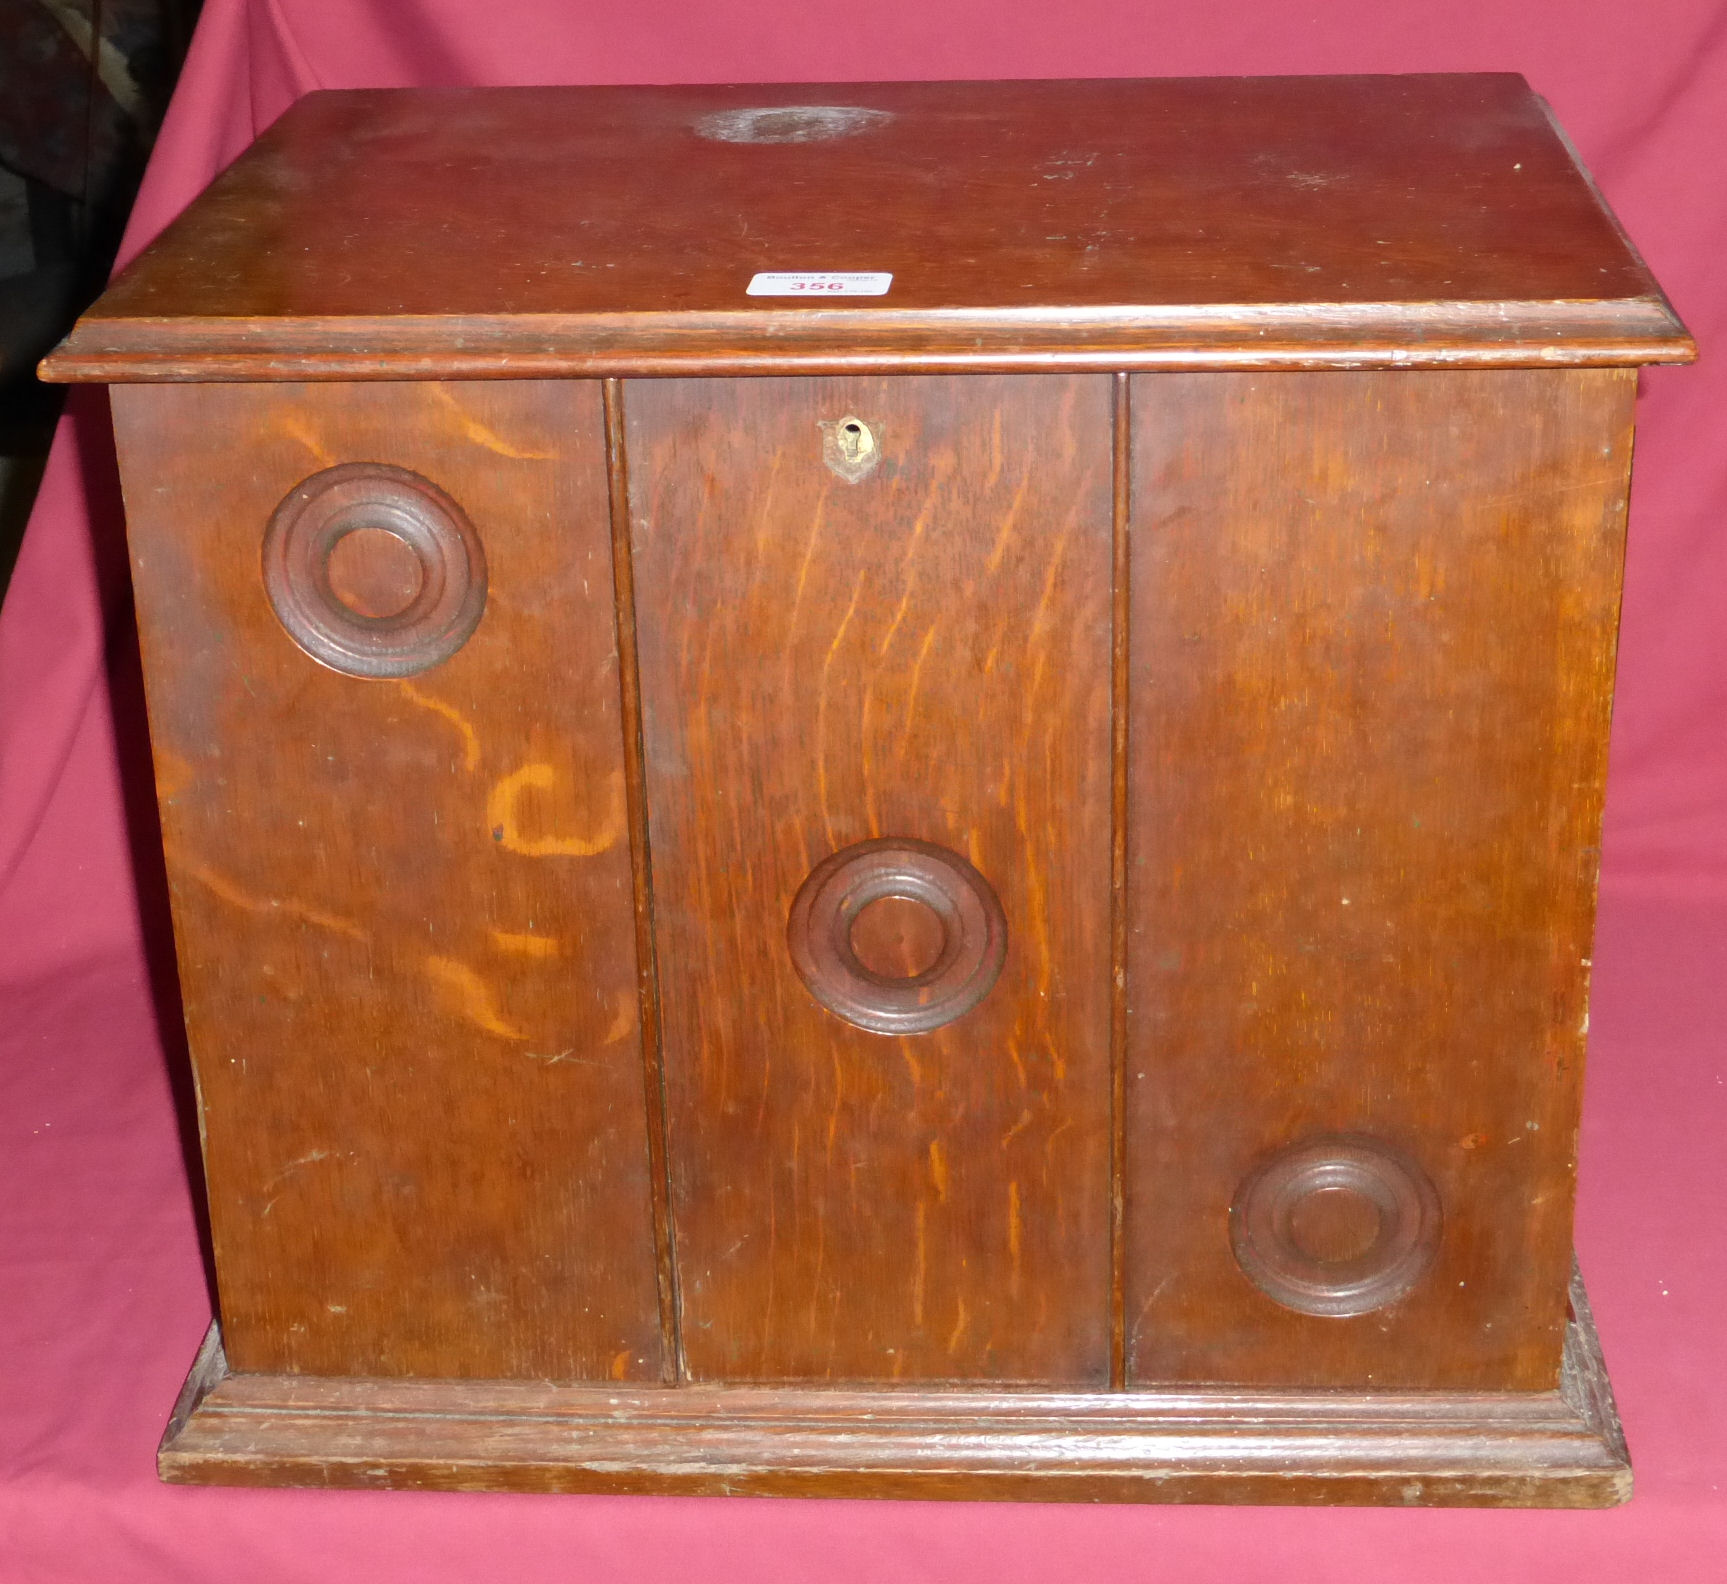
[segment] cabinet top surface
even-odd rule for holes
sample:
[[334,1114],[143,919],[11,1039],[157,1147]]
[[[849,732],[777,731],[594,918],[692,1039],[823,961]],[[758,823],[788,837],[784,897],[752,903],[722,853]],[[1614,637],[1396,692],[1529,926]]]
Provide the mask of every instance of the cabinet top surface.
[[[1686,359],[1695,349],[1548,116],[1520,76],[1496,75],[348,91],[316,93],[298,102],[126,271],[45,367],[52,379],[183,379],[1078,366],[1226,367],[1632,363]],[[882,295],[756,296],[748,288],[761,273],[866,272],[893,277]]]

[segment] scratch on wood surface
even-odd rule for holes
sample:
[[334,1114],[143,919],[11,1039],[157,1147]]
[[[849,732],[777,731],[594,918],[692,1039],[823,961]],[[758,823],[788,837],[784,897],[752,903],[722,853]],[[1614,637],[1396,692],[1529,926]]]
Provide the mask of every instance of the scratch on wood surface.
[[608,808],[604,821],[593,835],[524,837],[518,822],[518,805],[523,794],[529,790],[550,791],[557,783],[557,772],[550,763],[530,762],[499,781],[488,794],[485,819],[493,840],[508,851],[532,857],[560,856],[579,857],[594,856],[612,849],[623,835],[627,813],[623,771],[614,769],[608,777]]
[[493,929],[488,932],[493,944],[503,951],[516,955],[533,958],[549,958],[559,956],[561,948],[559,940],[555,937]]
[[576,1047],[572,1046],[558,1052],[546,1054],[530,1052],[523,1053],[529,1061],[541,1062],[549,1066],[558,1065],[567,1065],[601,1067],[608,1065],[604,1058],[597,1056],[576,1054]]
[[1137,1339],[1140,1328],[1156,1301],[1175,1279],[1175,1273],[1171,1272],[1163,1277],[1142,1302],[1129,1331],[1130,1347]]
[[174,845],[164,843],[171,874],[182,874],[195,880],[222,900],[245,911],[258,914],[277,913],[362,942],[368,939],[366,932],[353,922],[292,898],[260,898],[246,892],[216,871],[188,856]]
[[314,1148],[287,1164],[265,1184],[265,1192],[271,1194],[260,1214],[261,1218],[269,1216],[289,1179],[305,1167],[331,1158],[331,1152],[322,1148]]
[[525,1040],[528,1036],[506,1020],[496,1005],[492,990],[472,968],[454,959],[430,955],[424,962],[425,973],[444,989],[456,1014],[487,1032],[512,1040]]
[[276,1186],[297,1171],[308,1165],[330,1158],[331,1152],[319,1147],[312,1149],[284,1166],[270,1181],[269,1186]]
[[398,679],[397,686],[409,701],[440,716],[454,726],[461,735],[463,742],[463,769],[470,772],[478,768],[481,758],[481,748],[478,736],[471,724],[453,705],[424,692],[408,681]]
[[1571,478],[1556,482],[1546,477],[1523,486],[1491,495],[1474,493],[1468,498],[1471,511],[1486,507],[1522,504],[1532,502],[1544,510],[1551,509],[1554,495],[1586,493],[1591,496],[1615,493],[1623,484],[1623,473],[1611,472],[1604,475],[1581,478]]
[[555,452],[525,450],[512,445],[488,426],[482,423],[465,410],[445,385],[429,384],[423,387],[451,410],[461,431],[466,437],[498,455],[515,460],[555,460]]
[[1032,1110],[1024,1109],[1015,1123],[1003,1137],[1001,1142],[1004,1149],[1010,1145],[1016,1137],[1030,1125],[1033,1119]]

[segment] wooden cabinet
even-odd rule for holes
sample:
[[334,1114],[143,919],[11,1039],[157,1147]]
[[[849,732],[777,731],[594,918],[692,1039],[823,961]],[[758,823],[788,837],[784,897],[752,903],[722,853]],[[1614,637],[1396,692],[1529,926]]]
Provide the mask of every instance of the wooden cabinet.
[[168,867],[199,1098],[221,1314],[162,1445],[164,1477],[218,1482],[1056,1498],[1603,1504],[1628,1493],[1628,1466],[1571,1255],[1571,1207],[1636,364],[1689,358],[1693,347],[1520,78],[1413,78],[316,94],[296,107],[118,282],[47,365],[53,377],[112,381]]

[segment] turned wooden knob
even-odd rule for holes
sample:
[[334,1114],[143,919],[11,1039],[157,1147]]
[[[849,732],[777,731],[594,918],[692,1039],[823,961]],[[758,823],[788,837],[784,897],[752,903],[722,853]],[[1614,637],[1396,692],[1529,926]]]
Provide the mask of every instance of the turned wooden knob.
[[1400,1299],[1422,1278],[1437,1251],[1441,1227],[1440,1201],[1429,1179],[1414,1161],[1381,1141],[1352,1134],[1312,1139],[1283,1150],[1259,1166],[1241,1185],[1230,1213],[1231,1239],[1238,1265],[1258,1288],[1281,1305],[1306,1314],[1340,1317],[1367,1313]]
[[991,885],[965,858],[937,845],[904,838],[886,838],[854,844],[828,857],[811,872],[792,903],[787,935],[792,960],[805,985],[823,1006],[857,1027],[884,1034],[920,1033],[938,1028],[966,1014],[986,996],[1002,970],[1007,944],[1007,922]]
[[483,615],[486,598],[486,563],[480,539],[460,507],[430,481],[406,469],[375,463],[352,463],[328,469],[306,479],[285,497],[270,519],[262,547],[262,578],[272,606],[285,631],[310,657],[347,676],[395,679],[419,673],[445,660],[464,644]]

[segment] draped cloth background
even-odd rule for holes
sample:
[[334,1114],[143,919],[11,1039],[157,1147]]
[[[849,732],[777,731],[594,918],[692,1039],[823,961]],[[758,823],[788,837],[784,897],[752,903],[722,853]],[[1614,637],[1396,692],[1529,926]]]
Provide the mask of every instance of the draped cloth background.
[[1727,6],[1720,0],[1524,0],[1304,0],[1069,0],[1045,7],[1023,0],[633,0],[490,0],[209,0],[136,209],[123,258],[130,257],[301,93],[326,86],[1520,70],[1552,104],[1705,351],[1702,366],[1644,375],[1608,810],[1578,1239],[1637,1465],[1639,1494],[1629,1508],[1598,1514],[1087,1508],[183,1490],[155,1484],[153,1446],[209,1314],[183,1135],[185,1077],[174,1015],[105,398],[80,391],[68,410],[0,621],[0,1580],[32,1580],[632,1580],[1100,1579],[1441,1581],[1727,1578],[1727,1378],[1717,1362],[1727,1286],[1727,806],[1727,461],[1726,258]]

